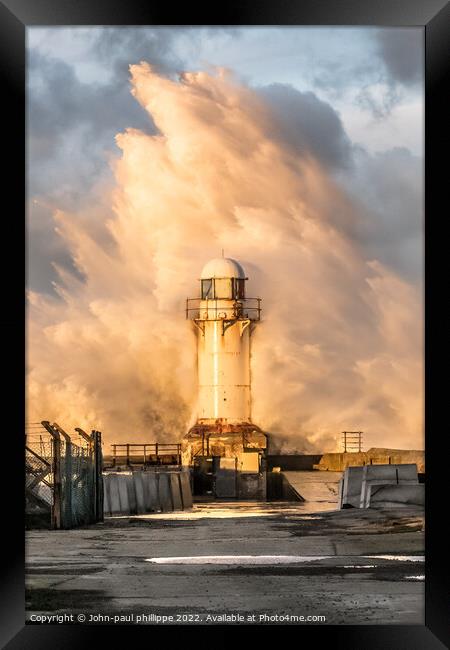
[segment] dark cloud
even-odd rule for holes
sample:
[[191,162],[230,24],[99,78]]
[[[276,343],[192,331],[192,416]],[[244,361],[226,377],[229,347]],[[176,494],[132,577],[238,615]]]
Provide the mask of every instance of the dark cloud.
[[323,164],[328,167],[344,167],[349,164],[351,155],[351,142],[346,134],[339,116],[329,103],[320,100],[313,92],[301,92],[289,85],[276,83],[259,89],[260,93],[268,103],[279,120],[279,131],[276,135],[283,140],[285,144],[294,147],[301,152],[307,152],[315,157]]
[[[422,160],[404,148],[395,148],[381,153],[371,154],[361,147],[353,146],[347,135],[337,112],[327,103],[318,99],[312,92],[302,93],[287,85],[274,84],[258,90],[279,118],[280,130],[273,136],[282,139],[284,143],[297,149],[301,152],[306,150],[333,171],[354,201],[358,219],[342,223],[346,235],[356,240],[368,259],[376,259],[393,269],[405,279],[414,283],[420,282],[423,275],[423,177]],[[375,103],[372,109],[380,119],[387,114],[391,106]]]
[[354,167],[351,174],[344,175],[344,186],[359,207],[358,229],[353,234],[365,251],[367,259],[376,259],[393,269],[405,279],[414,283],[421,282],[423,275],[423,229],[424,225],[423,198],[423,160],[404,148],[395,148],[381,153],[371,154],[361,148],[354,148]]
[[130,94],[129,77],[129,65],[145,60],[152,64],[161,74],[173,74],[182,68],[181,62],[172,52],[175,30],[160,28],[96,28],[89,40],[83,32],[77,37],[85,40],[86,51],[85,58],[104,71],[103,77],[92,83],[80,81],[73,66],[63,60],[43,55],[36,47],[28,50],[28,82],[27,86],[30,177],[30,191],[54,191],[54,182],[49,176],[41,173],[48,160],[54,169],[63,166],[70,175],[70,185],[86,195],[98,176],[99,169],[105,165],[105,151],[116,151],[115,135],[130,126],[152,133],[156,130],[149,115]]
[[[103,144],[113,129],[128,122],[136,124],[141,128],[148,128],[149,118],[130,95],[126,75],[121,83],[116,79],[107,85],[82,83],[75,74],[74,68],[63,61],[49,58],[32,51],[30,57],[29,75],[30,81],[28,91],[29,127],[32,137],[48,139],[53,150],[58,146],[60,139],[65,137],[68,130],[76,129],[83,125],[91,136],[94,131]],[[51,148],[48,153],[53,154]]]
[[82,279],[83,278],[74,264],[71,256],[65,248],[61,246],[59,239],[54,232],[54,224],[51,211],[43,206],[35,205],[31,201],[28,210],[28,224],[32,223],[28,233],[27,241],[26,260],[27,282],[28,287],[35,291],[45,294],[53,294],[52,282],[56,279],[55,264]]
[[388,73],[392,81],[408,85],[420,82],[423,77],[423,60],[424,55],[423,40],[423,30],[418,28],[385,28],[376,32],[377,46],[378,53],[385,65]]
[[142,60],[147,61],[153,65],[160,74],[169,74],[182,68],[182,63],[173,50],[174,38],[179,36],[186,28],[176,28],[178,29],[159,27],[154,28],[124,27],[104,27],[99,30],[89,50],[89,55],[94,60],[113,71],[115,82],[121,83],[128,75],[128,66],[132,63],[137,63]]
[[423,69],[424,51],[422,30],[418,28],[384,28],[371,30],[368,32],[373,50],[372,56],[350,61],[344,53],[333,61],[326,60],[318,63],[317,72],[314,76],[314,86],[327,94],[330,98],[339,98],[351,87],[358,89],[355,98],[356,104],[362,109],[371,113],[374,119],[382,119],[388,116],[396,105],[402,101],[406,89],[421,82],[423,78]]

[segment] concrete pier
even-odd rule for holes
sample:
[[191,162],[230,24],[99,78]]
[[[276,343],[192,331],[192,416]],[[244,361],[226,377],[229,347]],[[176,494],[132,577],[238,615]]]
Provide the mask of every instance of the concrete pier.
[[[108,518],[104,522],[80,529],[63,531],[29,531],[27,535],[26,557],[27,569],[26,587],[27,619],[34,613],[68,612],[76,614],[125,615],[135,618],[142,614],[172,616],[175,624],[216,624],[222,615],[256,616],[255,623],[278,621],[260,621],[259,616],[321,616],[314,624],[424,624],[424,509],[417,506],[384,509],[356,509],[315,513],[310,511],[306,503],[233,502],[227,503],[195,504],[191,512],[149,514],[126,517]],[[175,620],[179,614],[187,614],[193,618],[187,621]]]
[[321,455],[319,462],[313,464],[313,469],[325,471],[344,471],[347,467],[386,464],[416,464],[418,473],[425,474],[425,452],[422,450],[404,450],[385,448],[372,448],[365,452],[327,453]]

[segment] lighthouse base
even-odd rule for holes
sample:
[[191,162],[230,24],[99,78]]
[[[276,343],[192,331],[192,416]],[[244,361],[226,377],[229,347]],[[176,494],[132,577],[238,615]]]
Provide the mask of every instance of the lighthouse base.
[[211,423],[199,422],[190,430],[182,441],[182,462],[192,470],[194,496],[221,499],[266,500],[266,469],[267,435],[258,427],[251,423],[228,424],[219,422]]

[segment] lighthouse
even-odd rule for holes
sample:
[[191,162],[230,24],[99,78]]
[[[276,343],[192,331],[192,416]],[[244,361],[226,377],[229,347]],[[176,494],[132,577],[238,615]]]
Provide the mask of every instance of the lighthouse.
[[265,455],[267,447],[267,436],[251,419],[251,342],[253,331],[261,319],[261,298],[248,298],[246,287],[248,279],[242,265],[234,259],[222,257],[212,259],[204,265],[199,278],[199,296],[186,300],[186,318],[191,321],[196,333],[197,355],[198,393],[196,423],[182,440],[183,464],[192,467],[194,480],[194,494],[204,494],[219,498],[265,498]]

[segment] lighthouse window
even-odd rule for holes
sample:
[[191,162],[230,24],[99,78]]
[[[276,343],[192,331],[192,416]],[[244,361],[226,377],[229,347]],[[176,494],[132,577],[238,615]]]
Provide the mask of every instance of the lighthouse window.
[[232,299],[232,278],[215,278],[215,298],[220,299]]
[[236,278],[235,280],[234,278],[234,297],[237,299],[243,299],[245,296],[245,291],[244,286],[245,280]]
[[203,300],[212,299],[214,298],[213,291],[213,280],[211,279],[201,280],[201,292],[202,298]]

